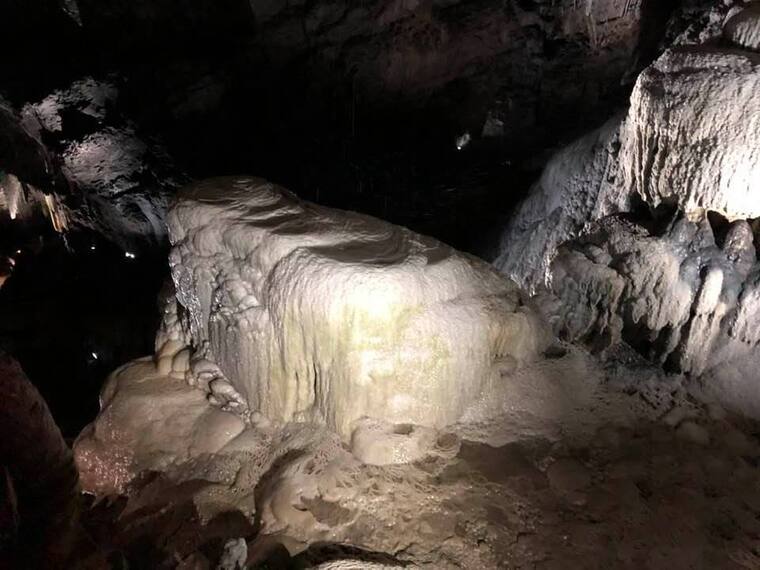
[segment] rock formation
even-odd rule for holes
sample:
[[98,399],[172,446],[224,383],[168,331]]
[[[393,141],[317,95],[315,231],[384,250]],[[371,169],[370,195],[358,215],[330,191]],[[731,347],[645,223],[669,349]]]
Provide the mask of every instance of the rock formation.
[[738,7],[733,10],[731,16],[727,21],[724,30],[725,38],[739,47],[757,51],[760,47],[760,5],[756,2],[752,2],[745,8]]
[[[728,229],[720,248],[716,243],[712,229],[705,218],[697,224],[678,217],[662,232],[651,232],[640,226],[612,217],[600,222],[587,234],[560,247],[551,269],[553,292],[560,298],[559,311],[560,332],[567,338],[587,340],[601,348],[623,340],[638,348],[647,356],[673,370],[680,370],[698,376],[708,371],[713,383],[706,382],[705,389],[724,403],[751,416],[760,415],[758,378],[753,370],[758,337],[755,324],[760,308],[759,272],[751,228],[745,221],[734,222]],[[729,386],[714,385],[728,374],[734,376]]]
[[60,181],[58,185],[43,184],[40,189],[52,194],[51,198],[63,203],[72,225],[93,230],[128,250],[159,244],[166,240],[165,215],[168,197],[183,180],[161,148],[140,138],[133,123],[117,111],[118,88],[108,82],[86,78],[75,82],[66,89],[56,91],[39,101],[25,105],[19,114],[20,124],[29,137],[52,157],[47,170]]
[[[237,527],[248,542],[249,557],[261,557],[276,544],[283,545],[291,557],[317,546],[333,545],[349,551],[343,557],[363,560],[372,554],[384,556],[392,567],[406,562],[430,568],[493,567],[504,561],[516,533],[528,519],[535,523],[533,501],[547,494],[546,476],[533,463],[531,446],[514,443],[525,436],[554,441],[566,437],[592,437],[599,425],[612,420],[626,422],[642,409],[640,399],[615,400],[599,392],[600,372],[583,353],[572,351],[504,376],[500,385],[485,397],[491,408],[487,415],[470,415],[459,424],[442,429],[365,419],[359,422],[349,444],[323,425],[298,422],[269,422],[259,415],[245,424],[238,413],[212,405],[203,390],[186,382],[178,368],[166,374],[149,358],[130,363],[112,374],[103,390],[101,414],[76,442],[75,453],[84,489],[100,497],[126,495],[120,527],[129,525],[127,541],[152,528],[145,540],[170,545],[166,554],[174,560],[186,558],[215,533],[214,520],[250,521]],[[583,501],[587,485],[564,476],[557,466],[549,475],[564,495]],[[163,515],[177,511],[191,514],[167,524]],[[583,474],[586,468],[566,459],[564,469]],[[557,453],[561,446],[540,445],[538,449]],[[515,517],[514,512],[531,508],[525,518]],[[489,542],[482,544],[485,531]]]
[[232,178],[203,181],[182,191],[168,218],[171,243],[170,263],[183,318],[184,336],[202,357],[219,367],[224,377],[210,380],[209,389],[273,420],[323,422],[347,437],[355,420],[365,416],[439,427],[455,422],[469,404],[499,381],[501,374],[532,360],[547,343],[541,323],[524,303],[522,292],[479,260],[456,251],[440,242],[366,216],[316,206],[260,179]]
[[[756,96],[760,67],[757,53],[713,42],[709,45],[682,45],[671,48],[640,75],[632,94],[628,113],[556,155],[504,233],[497,267],[525,286],[537,291],[557,332],[570,340],[584,339],[599,350],[624,341],[667,368],[701,377],[704,390],[730,407],[757,417],[760,384],[753,370],[758,341],[752,324],[760,318],[756,289],[758,266],[752,220],[760,214],[760,110]],[[734,38],[736,21],[752,21],[753,5],[742,12],[734,10],[727,16],[726,37]]]
[[[205,525],[230,512],[242,514],[248,543],[248,557],[263,556],[278,542],[292,555],[327,542],[384,555],[390,562],[413,561],[435,566],[492,567],[503,555],[496,544],[477,548],[476,532],[455,536],[456,520],[475,519],[504,485],[501,474],[495,480],[498,490],[479,476],[475,494],[467,460],[486,468],[495,449],[529,434],[534,438],[587,437],[604,421],[631,417],[637,407],[599,392],[603,374],[584,352],[556,346],[549,350],[547,330],[516,285],[479,260],[429,238],[367,216],[317,206],[263,180],[239,177],[207,180],[182,190],[168,215],[173,283],[162,292],[163,322],[156,339],[156,355],[131,362],[112,373],[101,392],[101,412],[75,443],[75,454],[84,490],[99,496],[127,495],[124,517],[144,522],[144,512],[169,512],[188,502],[196,524]],[[449,504],[472,505],[461,518]],[[176,555],[187,556],[185,543]]]
[[495,262],[496,267],[530,291],[534,291],[545,283],[551,261],[559,245],[581,233],[589,222],[626,208],[630,199],[615,186],[617,171],[617,156],[619,145],[620,118],[610,120],[600,129],[580,139],[554,156],[524,202],[517,208],[500,240],[499,254]]
[[757,183],[760,170],[760,103],[755,95],[760,85],[760,58],[752,52],[699,46],[670,49],[640,75],[632,94],[629,112],[621,137],[620,165],[623,172],[621,188],[636,192],[652,208],[664,203],[675,205],[687,215],[698,215],[708,210],[716,212],[731,220],[753,218],[760,215],[760,203],[757,199]]
[[[631,76],[642,48],[651,49],[659,37],[640,37],[644,17],[659,31],[668,17],[667,8],[652,18],[637,0],[552,1],[493,3],[488,2],[379,0],[358,5],[343,1],[325,3],[233,0],[193,0],[180,16],[168,1],[32,0],[0,9],[10,31],[1,39],[6,50],[23,55],[8,62],[2,93],[35,143],[22,162],[35,162],[33,171],[16,169],[10,153],[0,144],[0,167],[24,183],[65,202],[72,225],[95,229],[129,250],[161,241],[168,195],[185,181],[178,171],[195,178],[252,170],[324,203],[327,188],[336,203],[388,218],[398,210],[427,209],[441,191],[424,171],[440,176],[440,164],[451,156],[458,136],[532,156],[554,143],[557,136],[572,136],[618,103],[621,78]],[[42,34],[57,48],[54,59],[30,39]],[[457,216],[444,208],[433,217]],[[385,175],[389,168],[397,172],[392,183]],[[442,184],[453,185],[450,172]],[[51,159],[41,164],[39,152]]]
[[[55,82],[12,88],[14,105],[0,107],[1,144],[20,151],[1,181],[0,208],[24,217],[38,202],[54,225],[87,226],[122,246],[70,239],[77,254],[106,274],[105,258],[118,257],[101,289],[109,299],[127,298],[117,283],[148,256],[125,249],[134,241],[171,244],[170,274],[158,301],[162,316],[153,355],[131,361],[110,374],[100,393],[100,412],[74,443],[82,489],[99,497],[88,525],[122,567],[236,568],[246,566],[481,568],[510,567],[760,567],[758,497],[756,425],[730,412],[760,416],[758,333],[760,270],[756,255],[758,140],[756,5],[742,2],[605,0],[313,2],[274,0],[194,0],[182,11],[167,0],[62,0],[69,33],[105,48],[96,81],[68,68]],[[386,199],[406,194],[430,220],[446,207],[485,242],[489,231],[457,209],[455,199],[497,208],[483,188],[485,178],[511,205],[521,194],[522,177],[544,163],[546,150],[582,126],[599,124],[643,66],[626,111],[555,155],[504,233],[496,265],[510,280],[480,260],[411,230],[361,214],[324,207],[336,203],[359,209],[347,196],[384,201],[384,216],[414,215]],[[195,182],[171,198],[180,176],[150,133],[158,134],[193,177],[250,169],[295,182],[300,197],[259,178],[227,177]],[[68,342],[85,350],[89,369],[109,364],[100,333],[93,343]],[[74,488],[69,457],[56,431],[57,456],[64,491]],[[405,160],[429,182],[419,188],[391,169]],[[23,255],[2,296],[25,289]],[[103,310],[104,331],[139,336]],[[123,278],[127,289],[145,282],[145,271]],[[496,166],[515,187],[498,186]],[[21,427],[34,436],[33,413]],[[459,185],[481,167],[484,177]]]

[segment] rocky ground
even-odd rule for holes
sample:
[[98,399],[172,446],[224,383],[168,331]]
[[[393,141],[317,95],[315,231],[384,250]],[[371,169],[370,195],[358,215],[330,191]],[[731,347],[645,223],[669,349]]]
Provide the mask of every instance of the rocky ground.
[[[189,481],[180,486],[161,484],[159,475],[142,483],[144,490],[133,499],[99,504],[88,512],[85,524],[103,549],[113,549],[112,559],[123,558],[140,567],[213,568],[230,539],[245,538],[250,568],[306,568],[337,560],[354,560],[344,568],[374,568],[369,562],[395,567],[466,568],[519,568],[754,569],[760,564],[760,432],[758,424],[726,415],[717,407],[686,406],[665,415],[661,420],[602,424],[589,437],[551,439],[528,436],[498,447],[462,438],[457,455],[447,459],[429,459],[394,468],[391,479],[382,468],[363,465],[353,479],[362,483],[358,491],[368,503],[399,518],[374,527],[380,515],[371,508],[356,520],[356,513],[326,498],[304,504],[324,525],[353,526],[352,538],[339,546],[326,539],[292,558],[281,546],[257,536],[257,527],[239,513],[228,512],[202,522],[193,499],[202,483]],[[397,549],[386,553],[367,547],[395,542]]]
[[416,441],[416,456],[407,462],[367,449],[367,441],[342,441],[333,433],[317,425],[255,421],[244,425],[236,415],[212,406],[197,387],[191,387],[174,370],[167,376],[148,358],[118,370],[107,383],[100,418],[80,436],[75,449],[83,487],[102,497],[85,515],[84,522],[105,555],[140,567],[214,568],[224,558],[246,560],[250,568],[369,567],[472,568],[755,568],[760,560],[760,427],[756,422],[727,414],[717,402],[706,402],[698,388],[680,376],[667,376],[629,350],[618,350],[603,367],[594,356],[570,345],[555,345],[536,364],[503,378],[502,387],[471,407],[458,424],[436,431],[406,424],[391,425],[371,445],[411,446]]

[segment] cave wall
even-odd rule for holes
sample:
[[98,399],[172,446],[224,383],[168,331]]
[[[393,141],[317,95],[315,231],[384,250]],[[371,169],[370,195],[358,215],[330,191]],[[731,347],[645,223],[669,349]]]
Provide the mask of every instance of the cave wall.
[[638,76],[626,113],[556,154],[503,233],[497,267],[537,294],[557,333],[568,340],[586,343],[599,353],[625,342],[670,372],[688,374],[703,391],[729,408],[757,418],[760,414],[760,382],[757,376],[757,339],[754,333],[757,313],[757,199],[760,149],[756,87],[759,61],[752,33],[734,31],[738,20],[748,31],[760,22],[755,5],[723,3],[715,8]]
[[[139,102],[151,121],[189,135],[178,122],[193,121],[196,132],[199,124],[220,136],[215,142],[224,146],[228,163],[245,160],[238,138],[256,134],[263,142],[248,141],[255,152],[266,151],[267,146],[293,145],[292,136],[305,135],[335,144],[364,139],[377,144],[398,144],[403,136],[426,139],[427,144],[453,145],[452,137],[468,130],[479,136],[487,117],[500,122],[504,139],[513,145],[544,144],[561,133],[575,129],[618,100],[621,79],[631,66],[639,38],[641,3],[637,0],[613,0],[590,2],[396,2],[250,2],[229,0],[221,3],[189,2],[178,18],[175,3],[159,2],[124,3],[79,1],[83,25],[98,45],[112,46],[111,60],[119,61],[137,81],[136,89],[151,87],[153,103]],[[212,161],[200,149],[184,149],[203,165]],[[333,131],[331,139],[318,133],[326,127]]]
[[[48,195],[67,220],[69,234],[45,236],[46,244],[57,240],[46,259],[16,267],[0,298],[6,324],[0,336],[12,336],[21,362],[40,366],[29,374],[56,387],[58,361],[94,382],[99,372],[137,354],[149,340],[164,252],[163,214],[176,188],[186,181],[210,175],[254,173],[292,188],[300,196],[322,204],[367,212],[477,254],[522,195],[553,147],[592,124],[600,123],[625,99],[638,69],[656,53],[672,8],[679,2],[621,1],[396,2],[387,0],[356,3],[211,1],[13,0],[0,6],[5,28],[0,47],[7,54],[0,83],[0,168],[44,203]],[[3,254],[40,245],[41,226],[22,225],[0,210]],[[123,331],[113,345],[100,327],[117,322]],[[472,143],[459,152],[454,141],[469,132]],[[22,307],[35,306],[40,318],[29,319]],[[56,314],[57,326],[49,326],[42,317]],[[146,286],[130,287],[129,279]]]
[[[59,141],[85,138],[114,125],[110,117],[82,132],[81,110],[89,104],[70,100],[83,83],[107,84],[117,95],[108,103],[123,119],[116,129],[146,147],[162,162],[167,156],[191,177],[251,172],[290,186],[309,199],[370,212],[456,241],[458,237],[421,221],[425,209],[445,199],[441,185],[473,185],[481,167],[455,157],[455,138],[467,132],[473,141],[499,149],[497,158],[486,157],[489,182],[495,169],[511,180],[517,178],[503,164],[517,165],[572,136],[608,115],[625,97],[635,69],[657,43],[671,6],[638,0],[466,2],[449,1],[295,2],[231,0],[135,1],[68,0],[64,3],[36,0],[34,4],[13,3],[4,8],[6,20],[18,24],[2,41],[16,56],[9,64],[0,91],[18,114],[29,104],[38,109],[52,98],[68,105],[60,130],[41,141],[53,155],[72,154]],[[156,208],[162,209],[162,184],[142,183],[144,195],[158,196]],[[431,217],[449,217],[468,200],[463,196]],[[74,194],[92,192],[87,183],[68,175]],[[107,204],[103,202],[85,217],[109,216]],[[520,195],[521,182],[504,199],[508,208]],[[452,180],[454,159],[469,180]],[[116,187],[105,195],[117,196],[120,185],[104,175],[102,184]],[[69,173],[82,170],[62,156]],[[56,48],[49,58],[39,43]],[[159,138],[165,154],[149,142]],[[0,163],[14,162],[3,153]]]

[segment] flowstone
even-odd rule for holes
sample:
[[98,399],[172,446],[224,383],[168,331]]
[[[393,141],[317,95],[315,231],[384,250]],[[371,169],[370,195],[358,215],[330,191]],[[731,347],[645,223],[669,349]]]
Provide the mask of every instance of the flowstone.
[[539,317],[526,305],[520,289],[485,263],[434,240],[371,217],[310,204],[279,187],[255,178],[223,178],[201,182],[184,189],[167,217],[171,242],[170,264],[180,310],[182,335],[195,348],[190,375],[218,366],[219,375],[208,380],[192,380],[207,386],[218,402],[277,421],[302,421],[326,424],[348,440],[354,421],[367,416],[390,422],[440,427],[456,422],[469,404],[498,385],[504,373],[532,360],[545,347],[548,337]]

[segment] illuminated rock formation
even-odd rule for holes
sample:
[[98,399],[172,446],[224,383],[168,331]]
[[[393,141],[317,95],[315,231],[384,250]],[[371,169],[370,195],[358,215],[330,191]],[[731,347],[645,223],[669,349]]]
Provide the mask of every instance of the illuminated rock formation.
[[20,114],[23,127],[35,141],[57,141],[61,174],[66,181],[66,193],[54,199],[72,201],[67,194],[79,194],[81,200],[68,208],[72,225],[89,228],[101,233],[127,249],[137,247],[143,243],[159,243],[166,239],[164,218],[169,194],[179,185],[182,178],[174,169],[168,157],[158,145],[141,140],[133,123],[117,112],[119,91],[113,84],[88,77],[74,82],[65,89],[55,91],[39,101],[25,105]]
[[760,178],[760,100],[756,97],[760,84],[760,61],[754,53],[726,51],[700,47],[686,47],[668,51],[640,76],[631,98],[631,106],[621,136],[620,164],[624,174],[622,187],[636,192],[653,208],[662,203],[673,204],[689,215],[698,215],[707,210],[715,211],[732,220],[759,217],[758,182]]
[[760,103],[754,95],[760,86],[760,68],[756,57],[748,52],[719,51],[701,47],[685,47],[668,51],[640,76],[631,98],[631,106],[624,121],[614,120],[555,155],[503,234],[496,267],[524,286],[532,289],[545,283],[550,262],[560,244],[579,235],[590,223],[612,214],[631,211],[633,200],[640,198],[653,209],[661,204],[674,205],[691,217],[701,217],[709,210],[718,212],[730,220],[750,218],[760,216],[760,202],[755,195],[760,174],[760,145],[757,134],[760,130]]
[[[758,265],[752,219],[760,215],[760,105],[755,95],[760,85],[760,61],[752,51],[693,45],[671,48],[641,74],[632,93],[629,111],[622,123],[614,121],[555,155],[505,232],[496,266],[519,283],[540,293],[544,314],[567,340],[583,340],[600,349],[626,341],[648,357],[670,369],[702,377],[705,390],[730,407],[760,417],[760,380],[756,375],[756,348],[760,339],[754,332],[760,313],[757,290]],[[729,25],[725,31],[730,37],[736,30]]]
[[199,455],[217,453],[243,430],[244,424],[237,415],[225,412],[209,405],[202,391],[189,388],[182,380],[163,376],[150,359],[146,358],[132,362],[113,372],[106,382],[101,394],[101,412],[96,420],[81,433],[75,448],[77,465],[85,490],[100,495],[117,494],[125,491],[126,485],[141,473],[149,471],[164,471],[175,465],[180,465]]
[[756,324],[760,310],[760,264],[756,263],[751,227],[743,220],[730,225],[719,247],[707,219],[695,224],[679,217],[660,233],[613,217],[598,223],[588,235],[562,246],[552,265],[552,291],[561,301],[557,306],[561,334],[568,339],[589,341],[598,347],[609,346],[623,340],[635,346],[648,357],[673,369],[704,376],[704,390],[727,406],[760,417],[760,383],[757,375],[757,346],[760,342]]
[[[233,178],[204,181],[184,190],[168,215],[170,238],[173,244],[170,260],[178,301],[187,317],[178,321],[195,350],[190,379],[206,386],[218,402],[275,420],[325,423],[347,438],[354,421],[366,415],[389,421],[442,426],[456,421],[469,404],[500,381],[501,375],[531,360],[545,345],[546,333],[516,286],[479,261],[437,241],[369,217],[308,204],[282,189],[258,179]],[[216,366],[220,374],[203,376]]]
[[500,252],[495,265],[526,289],[533,291],[544,284],[551,261],[559,245],[577,235],[592,221],[618,211],[628,205],[629,197],[619,191],[616,183],[620,119],[612,119],[604,127],[585,136],[561,151],[551,159],[526,200],[518,207],[500,241]]
[[755,2],[750,4],[745,9],[738,9],[728,20],[725,25],[724,34],[728,40],[737,45],[748,49],[755,50],[760,49],[760,3]]

